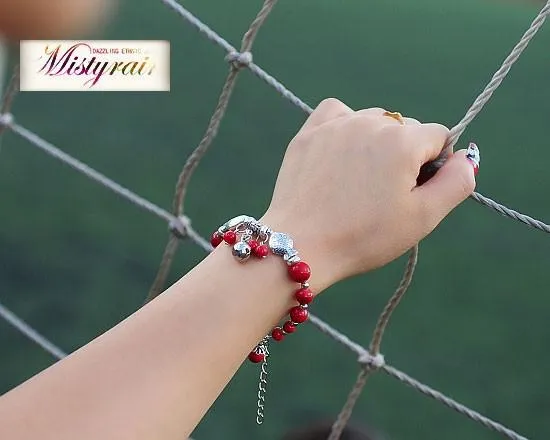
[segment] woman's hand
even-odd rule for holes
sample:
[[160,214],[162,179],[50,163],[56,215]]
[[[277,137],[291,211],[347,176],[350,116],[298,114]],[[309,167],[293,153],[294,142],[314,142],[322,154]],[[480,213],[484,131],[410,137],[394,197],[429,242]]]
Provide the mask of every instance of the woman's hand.
[[420,167],[439,156],[450,131],[438,123],[423,124],[406,117],[403,125],[395,119],[383,115],[384,109],[376,108],[354,111],[336,99],[326,99],[318,106],[289,145],[278,177],[271,203],[262,220],[273,228],[294,235],[297,248],[311,266],[319,291],[344,278],[380,267],[403,254],[433,230],[448,213],[472,193],[475,186],[474,169],[464,150],[454,153],[432,179],[420,187],[416,185]]

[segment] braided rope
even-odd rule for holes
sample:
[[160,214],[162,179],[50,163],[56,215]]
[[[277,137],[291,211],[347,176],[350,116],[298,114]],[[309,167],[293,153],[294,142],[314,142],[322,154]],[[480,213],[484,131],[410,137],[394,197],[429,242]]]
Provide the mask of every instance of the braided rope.
[[[203,137],[184,165],[177,182],[173,202],[173,214],[180,216],[184,211],[184,200],[188,185],[195,170],[211,145],[218,132],[219,127],[224,117],[241,68],[250,63],[252,58],[250,52],[257,34],[274,6],[277,0],[265,0],[263,6],[243,36],[240,55],[230,46],[223,46],[230,49],[227,59],[230,63],[230,68],[215,109]],[[161,293],[175,256],[177,245],[170,235],[154,282],[149,291],[146,301],[150,301]],[[205,31],[208,36],[211,33]],[[247,53],[249,57],[243,56]],[[169,1],[166,3],[174,3]]]
[[[381,342],[386,328],[393,312],[399,304],[407,291],[412,281],[418,258],[418,244],[413,247],[410,253],[402,280],[381,314],[376,325],[369,348],[370,356],[376,356],[379,354]],[[374,370],[371,365],[365,365],[361,370],[354,385],[351,390],[345,403],[337,417],[332,427],[329,440],[338,440],[343,432],[352,414],[354,408],[358,400],[370,374]]]
[[62,359],[68,355],[65,352],[54,344],[33,328],[2,304],[0,302],[0,317],[29,339],[35,343],[58,360]]

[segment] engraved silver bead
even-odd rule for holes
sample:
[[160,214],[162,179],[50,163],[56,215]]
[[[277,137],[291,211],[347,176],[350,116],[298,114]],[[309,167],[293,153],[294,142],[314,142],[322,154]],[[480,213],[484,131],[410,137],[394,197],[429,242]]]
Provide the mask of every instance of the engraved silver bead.
[[269,247],[275,255],[283,256],[293,250],[293,241],[291,237],[283,233],[275,232],[270,235],[268,243]]
[[250,257],[251,253],[251,249],[249,245],[245,242],[243,241],[239,241],[233,246],[232,251],[233,256],[240,262],[244,262]]

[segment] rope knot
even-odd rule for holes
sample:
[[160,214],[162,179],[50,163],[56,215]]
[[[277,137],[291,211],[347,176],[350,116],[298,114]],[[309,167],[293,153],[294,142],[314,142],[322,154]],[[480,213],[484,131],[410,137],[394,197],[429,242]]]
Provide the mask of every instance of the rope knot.
[[186,238],[188,235],[188,229],[191,224],[191,219],[185,215],[181,215],[181,216],[173,218],[169,223],[169,229],[171,233],[175,236],[180,239]]
[[14,118],[12,114],[10,113],[3,113],[5,114],[0,114],[0,128],[8,127],[13,124],[14,120]]
[[226,61],[233,64],[234,68],[239,69],[249,66],[252,61],[253,57],[251,52],[247,51],[241,53],[234,51],[228,54],[225,58]]
[[367,351],[365,351],[359,356],[358,361],[359,363],[364,366],[374,370],[377,370],[385,366],[385,360],[384,356],[380,353],[374,356]]

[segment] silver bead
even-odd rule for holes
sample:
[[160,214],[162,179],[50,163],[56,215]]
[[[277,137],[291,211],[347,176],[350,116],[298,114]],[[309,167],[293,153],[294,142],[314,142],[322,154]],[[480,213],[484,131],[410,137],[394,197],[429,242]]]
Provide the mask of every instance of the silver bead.
[[301,282],[301,287],[304,288],[309,288],[310,286],[311,285],[307,282],[303,282],[302,284]]
[[244,215],[240,215],[240,216],[235,217],[226,222],[223,226],[227,230],[231,229],[243,223],[249,223],[256,220],[252,217]]
[[251,253],[251,249],[249,245],[245,242],[243,241],[239,241],[234,245],[232,249],[232,253],[235,258],[241,262],[244,262],[250,257]]
[[260,228],[260,235],[266,236],[266,237],[270,235],[273,232],[272,229],[265,225],[262,225]]
[[292,248],[285,253],[284,257],[285,261],[289,258],[293,257],[294,256],[298,255],[298,251],[296,249]]
[[258,233],[259,235],[262,225],[262,224],[256,220],[250,222],[249,227],[253,234],[257,235]]
[[293,241],[291,237],[283,233],[275,232],[270,235],[268,244],[273,253],[280,256],[283,256],[288,253],[293,249]]
[[301,259],[300,257],[296,255],[286,260],[287,264],[288,265],[290,266],[296,263],[301,261]]
[[300,261],[301,261],[300,257],[298,255],[298,251],[295,249],[290,249],[288,252],[283,255],[284,261],[289,265],[291,265]]

